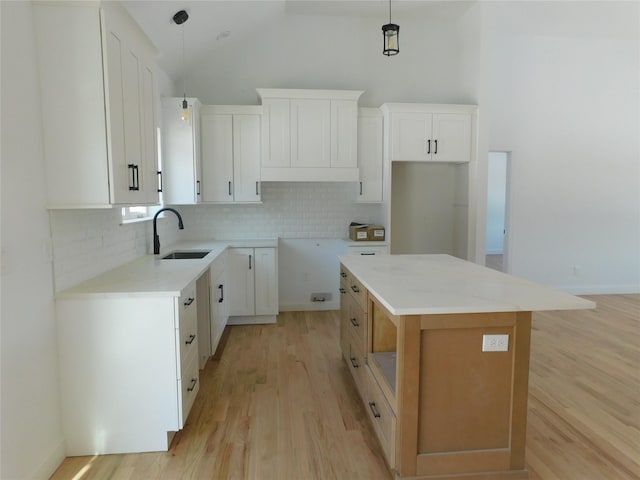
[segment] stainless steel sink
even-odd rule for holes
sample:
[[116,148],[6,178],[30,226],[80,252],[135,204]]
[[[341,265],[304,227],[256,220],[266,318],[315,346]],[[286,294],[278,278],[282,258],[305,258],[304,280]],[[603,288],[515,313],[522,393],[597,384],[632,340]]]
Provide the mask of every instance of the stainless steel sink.
[[206,256],[211,251],[175,251],[171,253],[162,257],[162,259],[200,259]]

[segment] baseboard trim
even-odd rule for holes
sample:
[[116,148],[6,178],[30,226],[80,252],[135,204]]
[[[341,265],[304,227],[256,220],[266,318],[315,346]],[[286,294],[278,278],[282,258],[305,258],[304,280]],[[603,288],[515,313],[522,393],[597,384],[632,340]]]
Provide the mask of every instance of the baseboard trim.
[[280,304],[279,310],[284,312],[307,311],[316,311],[339,310],[340,308],[339,303],[332,301],[328,302],[313,302],[297,304]]
[[276,315],[262,315],[258,316],[230,316],[227,322],[227,325],[236,325],[259,324],[275,324],[277,320],[276,319]]
[[28,478],[36,480],[46,480],[50,478],[62,463],[66,456],[65,443],[62,438],[36,470],[34,470]]

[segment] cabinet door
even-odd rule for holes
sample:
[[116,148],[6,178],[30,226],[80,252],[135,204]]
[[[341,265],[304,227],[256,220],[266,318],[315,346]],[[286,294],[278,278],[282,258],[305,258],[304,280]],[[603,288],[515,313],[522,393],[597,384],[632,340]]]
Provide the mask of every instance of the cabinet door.
[[377,114],[363,114],[358,117],[358,165],[360,178],[357,202],[382,202],[383,198],[383,121],[382,114],[378,112]]
[[432,160],[440,162],[469,162],[471,158],[471,116],[468,114],[433,114],[433,132],[434,146]]
[[232,248],[228,250],[227,265],[228,291],[229,305],[229,316],[242,316],[255,315],[254,292],[254,283],[255,261],[253,248]]
[[188,98],[189,120],[184,122],[181,118],[182,99],[178,97],[163,98],[162,105],[163,130],[162,139],[163,162],[162,169],[163,197],[164,203],[172,205],[190,204],[199,203],[200,174],[199,156],[199,133],[197,129],[199,122],[199,111],[197,101]]
[[330,167],[331,162],[330,141],[330,123],[331,115],[330,100],[318,99],[291,99],[291,167]]
[[233,202],[233,116],[225,114],[203,114],[201,115],[202,145],[202,202]]
[[277,265],[275,248],[255,248],[255,315],[276,315],[278,311]]
[[158,131],[156,105],[156,98],[157,94],[155,82],[155,65],[149,62],[144,62],[142,66],[142,133],[144,152],[144,161],[142,166],[144,174],[144,181],[141,180],[141,186],[144,190],[144,202],[147,204],[159,204],[158,159]]
[[264,116],[263,128],[264,146],[264,156],[262,164],[263,167],[287,167],[291,166],[290,157],[290,103],[289,99],[265,99],[263,102]]
[[233,115],[233,152],[234,202],[255,202],[260,201],[260,169],[261,147],[261,120],[260,115]]
[[391,160],[410,161],[427,161],[431,159],[431,154],[434,148],[434,143],[431,136],[432,128],[432,114],[414,113],[393,113],[391,123]]
[[358,117],[357,102],[349,100],[331,100],[331,162],[330,166],[333,168],[353,168],[357,167],[357,131]]

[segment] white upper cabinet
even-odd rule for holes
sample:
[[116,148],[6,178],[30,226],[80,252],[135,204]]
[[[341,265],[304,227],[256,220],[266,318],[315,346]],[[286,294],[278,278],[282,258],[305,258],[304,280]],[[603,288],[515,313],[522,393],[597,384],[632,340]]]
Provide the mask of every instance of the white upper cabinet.
[[201,111],[202,179],[202,203],[257,203],[261,201],[260,165],[262,150],[261,134],[262,106],[202,106]]
[[117,2],[63,4],[34,1],[34,22],[40,81],[48,204],[49,208],[97,208],[118,205],[158,204],[157,157],[157,97],[155,73],[155,48],[132,18]]
[[187,99],[189,114],[189,120],[181,120],[183,97],[168,97],[162,99],[162,186],[164,203],[176,205],[201,203],[201,170],[200,147],[200,103],[198,99],[192,98]]
[[358,116],[358,164],[360,180],[358,184],[358,191],[357,202],[366,203],[379,203],[383,201],[383,115],[379,108],[360,108]]
[[477,107],[462,105],[404,104],[385,104],[381,107],[386,116],[384,120],[389,121],[390,161],[422,161],[463,163],[471,161],[472,151],[472,141],[474,134]]
[[268,181],[358,181],[357,158],[357,103],[362,91],[305,90],[285,89],[258,89],[264,109],[263,138],[263,156],[261,172],[261,180]]

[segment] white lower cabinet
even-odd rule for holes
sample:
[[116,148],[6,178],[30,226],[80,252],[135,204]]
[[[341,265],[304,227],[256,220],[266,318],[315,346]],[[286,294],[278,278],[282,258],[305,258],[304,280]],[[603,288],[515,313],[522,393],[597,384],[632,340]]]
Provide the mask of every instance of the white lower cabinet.
[[80,295],[56,299],[62,419],[67,456],[159,451],[168,451],[173,432],[182,429],[199,389],[196,284],[195,280],[177,296]]
[[275,323],[275,317],[278,312],[277,255],[277,248],[267,247],[260,247],[256,248],[230,248],[228,252],[227,264],[229,289],[229,324],[256,323]]
[[209,271],[210,279],[210,310],[211,314],[210,323],[210,340],[209,344],[210,348],[209,353],[211,355],[215,354],[217,348],[229,317],[229,300],[228,296],[226,262],[227,254],[224,253],[214,261]]

